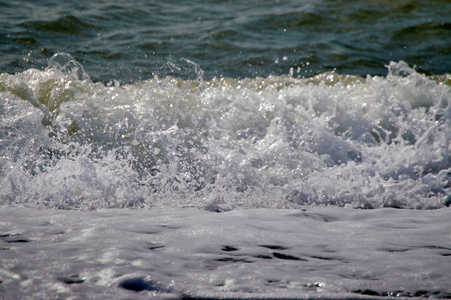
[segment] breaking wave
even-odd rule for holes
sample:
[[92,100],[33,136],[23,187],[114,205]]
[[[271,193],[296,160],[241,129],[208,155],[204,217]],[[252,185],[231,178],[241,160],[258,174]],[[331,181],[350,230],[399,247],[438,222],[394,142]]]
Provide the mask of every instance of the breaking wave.
[[67,54],[60,53],[51,58],[45,70],[30,69],[18,74],[0,74],[0,206],[15,206],[20,205],[81,210],[122,207],[197,207],[221,211],[237,207],[294,208],[305,205],[348,206],[363,208],[393,207],[406,208],[437,208],[451,203],[451,117],[450,76],[426,76],[417,72],[402,61],[389,63],[387,76],[346,76],[333,73],[325,73],[309,78],[294,78],[290,76],[273,76],[241,79],[217,78],[206,81],[197,63],[184,59],[168,62],[167,67],[173,76],[158,77],[130,84],[92,82],[82,66]]

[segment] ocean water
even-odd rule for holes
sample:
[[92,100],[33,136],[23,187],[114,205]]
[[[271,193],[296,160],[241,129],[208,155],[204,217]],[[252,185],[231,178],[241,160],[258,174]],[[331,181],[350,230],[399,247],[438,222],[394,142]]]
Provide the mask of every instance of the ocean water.
[[451,39],[450,28],[451,2],[445,1],[176,1],[7,1],[0,1],[0,299],[86,299],[310,299],[451,298],[450,275],[451,136]]
[[128,83],[149,79],[156,75],[163,76],[172,72],[181,77],[178,71],[165,65],[171,57],[176,59],[183,58],[196,62],[203,69],[205,78],[222,77],[242,78],[273,75],[288,75],[291,67],[295,76],[311,76],[330,71],[348,75],[387,75],[385,66],[391,61],[404,61],[426,75],[449,73],[451,68],[450,23],[451,4],[447,0],[341,1],[317,0],[294,1],[286,0],[219,1],[151,1],[137,0],[123,1],[113,0],[91,1],[19,1],[0,1],[0,72],[14,73],[32,68],[44,69],[52,55],[63,52],[71,54],[83,66],[94,81],[108,82],[115,79]]
[[361,207],[437,208],[449,203],[451,174],[450,41],[448,18],[451,6],[448,1],[339,2],[335,1],[252,1],[244,3],[217,1],[182,4],[170,1],[160,4],[144,1],[114,2],[46,2],[16,1],[2,4],[0,99],[1,128],[0,133],[0,204],[4,206],[27,205],[78,210],[120,207],[196,207],[225,210],[241,207],[291,208],[309,204]]

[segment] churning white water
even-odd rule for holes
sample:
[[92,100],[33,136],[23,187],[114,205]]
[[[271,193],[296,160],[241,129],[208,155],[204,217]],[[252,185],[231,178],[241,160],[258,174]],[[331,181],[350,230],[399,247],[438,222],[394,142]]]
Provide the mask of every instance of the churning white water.
[[365,78],[327,73],[311,78],[273,77],[236,80],[224,77],[204,82],[201,68],[189,60],[168,63],[168,69],[178,70],[192,80],[171,77],[150,79],[130,85],[93,83],[80,65],[66,54],[58,54],[51,59],[46,71],[31,69],[14,75],[0,74],[0,190],[0,206],[26,205],[36,207],[50,207],[80,210],[121,207],[195,207],[227,210],[236,207],[294,208],[309,204],[361,207],[437,208],[443,206],[450,191],[451,169],[451,114],[449,76],[428,77],[418,73],[403,62],[390,63],[387,77],[369,76]]

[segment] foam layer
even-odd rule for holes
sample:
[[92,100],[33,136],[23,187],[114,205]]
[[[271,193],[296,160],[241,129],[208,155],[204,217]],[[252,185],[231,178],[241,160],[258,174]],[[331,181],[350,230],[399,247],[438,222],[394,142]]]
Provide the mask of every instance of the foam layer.
[[0,206],[25,205],[71,209],[90,209],[120,207],[201,207],[214,210],[227,210],[236,207],[254,207],[281,208],[312,204],[360,207],[440,208],[450,192],[451,168],[451,117],[449,76],[433,78],[418,73],[403,62],[391,63],[387,77],[357,77],[325,73],[312,78],[272,77],[237,80],[224,77],[204,82],[200,66],[186,59],[167,65],[173,69],[191,73],[192,80],[183,80],[175,77],[157,78],[128,85],[112,82],[106,85],[92,82],[81,65],[65,54],[58,54],[51,59],[48,68],[43,71],[32,69],[14,75],[0,74],[0,111],[1,117],[0,140]]
[[103,298],[116,299],[359,299],[422,299],[426,297],[436,299],[449,299],[451,295],[450,279],[451,253],[449,209],[427,211],[386,209],[360,210],[332,207],[317,207],[295,210],[245,209],[219,214],[196,209],[110,210],[91,212],[22,208],[1,208],[0,213],[0,251],[2,262],[0,269],[0,294],[9,299],[39,298],[46,299],[62,298],[67,299]]

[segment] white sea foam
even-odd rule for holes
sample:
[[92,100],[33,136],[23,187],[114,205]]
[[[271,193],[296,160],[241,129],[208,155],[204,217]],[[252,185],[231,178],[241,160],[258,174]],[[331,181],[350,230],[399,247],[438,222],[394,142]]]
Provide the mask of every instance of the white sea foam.
[[380,299],[429,298],[448,299],[451,295],[450,281],[451,255],[449,208],[434,210],[397,210],[392,208],[365,210],[331,207],[318,207],[295,210],[256,209],[236,210],[220,214],[197,209],[180,208],[146,210],[128,209],[112,209],[93,212],[23,208],[0,208],[0,298],[11,299],[87,299],[348,299]]
[[74,209],[91,209],[121,207],[199,207],[215,210],[227,210],[236,207],[295,208],[306,204],[363,207],[439,208],[451,191],[451,96],[448,76],[433,78],[417,73],[403,62],[391,63],[387,77],[369,76],[365,78],[328,73],[309,78],[274,77],[237,80],[225,78],[202,81],[202,71],[193,62],[185,61],[183,68],[191,68],[193,81],[172,77],[151,79],[130,85],[93,83],[80,65],[66,55],[60,54],[52,59],[46,71],[32,69],[14,75],[0,74],[0,107],[1,119],[0,142],[0,206],[22,205]]

